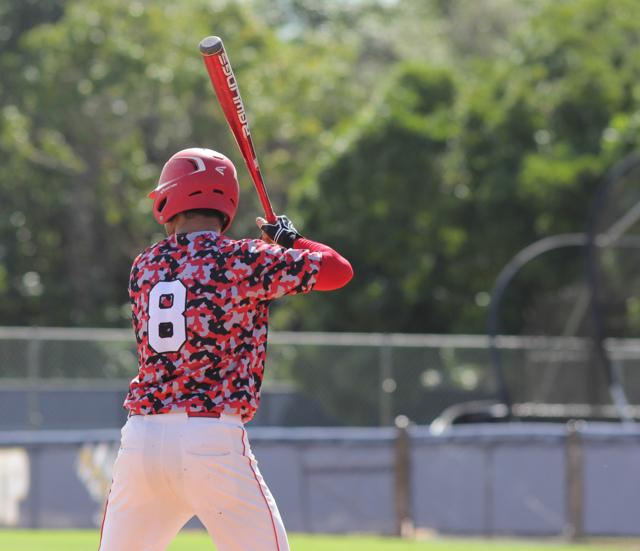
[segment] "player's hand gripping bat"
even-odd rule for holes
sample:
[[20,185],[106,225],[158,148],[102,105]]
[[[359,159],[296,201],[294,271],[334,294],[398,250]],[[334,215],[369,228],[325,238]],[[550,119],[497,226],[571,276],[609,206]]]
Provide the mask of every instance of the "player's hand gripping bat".
[[201,41],[199,47],[212,84],[226,119],[240,149],[258,194],[268,222],[273,224],[276,220],[276,216],[271,205],[255,152],[244,107],[237,82],[221,39],[216,36],[208,36]]

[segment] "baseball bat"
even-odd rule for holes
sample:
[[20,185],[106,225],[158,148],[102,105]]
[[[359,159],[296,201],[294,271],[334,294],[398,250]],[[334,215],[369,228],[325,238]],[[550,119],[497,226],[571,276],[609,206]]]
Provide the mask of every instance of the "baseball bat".
[[225,117],[239,147],[261,202],[267,221],[271,223],[276,222],[276,216],[271,205],[255,151],[244,107],[237,82],[222,41],[218,36],[208,36],[201,41],[199,47],[213,87]]

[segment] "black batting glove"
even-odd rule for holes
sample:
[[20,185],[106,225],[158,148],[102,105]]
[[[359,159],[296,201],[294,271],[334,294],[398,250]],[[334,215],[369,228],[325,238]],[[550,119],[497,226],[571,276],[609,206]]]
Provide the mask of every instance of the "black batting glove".
[[292,248],[295,240],[303,236],[296,230],[291,221],[285,215],[277,216],[275,223],[269,223],[264,219],[260,217],[256,218],[256,222],[261,231],[268,239],[266,239],[286,248]]

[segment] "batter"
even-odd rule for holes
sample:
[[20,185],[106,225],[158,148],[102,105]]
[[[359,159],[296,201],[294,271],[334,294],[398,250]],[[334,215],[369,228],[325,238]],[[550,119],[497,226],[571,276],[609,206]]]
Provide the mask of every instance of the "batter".
[[133,327],[137,344],[139,371],[131,383],[124,405],[130,415],[122,431],[121,446],[114,466],[112,487],[106,504],[99,551],[163,551],[182,527],[195,514],[204,525],[219,551],[289,551],[283,520],[253,456],[244,424],[253,418],[259,405],[265,363],[269,306],[272,300],[288,295],[341,288],[354,274],[348,261],[330,247],[302,237],[284,215],[271,225],[261,218],[255,220],[262,231],[262,239],[232,240],[224,235],[236,213],[239,197],[236,169],[226,156],[208,149],[193,148],[178,152],[164,165],[157,188],[151,193],[154,218],[165,227],[168,237],[147,248],[133,262],[129,284]]

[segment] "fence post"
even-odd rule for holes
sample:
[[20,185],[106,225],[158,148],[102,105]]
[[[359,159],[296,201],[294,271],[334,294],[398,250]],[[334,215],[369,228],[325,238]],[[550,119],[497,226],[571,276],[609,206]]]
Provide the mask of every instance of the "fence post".
[[395,498],[396,520],[396,535],[403,537],[413,536],[414,528],[411,510],[411,480],[410,439],[408,431],[409,423],[409,419],[403,415],[399,415],[395,421],[396,430],[395,449]]
[[29,459],[29,479],[28,510],[28,527],[32,529],[41,528],[41,518],[42,502],[41,504],[42,495],[40,490],[41,480],[42,458],[42,446],[38,444],[28,447]]
[[385,335],[382,344],[380,345],[379,372],[379,422],[380,426],[391,426],[393,414],[393,394],[396,389],[396,384],[393,378],[392,347],[389,336]]
[[40,351],[42,342],[39,336],[35,335],[30,339],[27,345],[27,355],[26,359],[27,363],[28,388],[26,401],[28,426],[31,429],[38,429],[42,423],[42,416],[39,407],[39,395],[40,365]]
[[584,465],[582,440],[580,434],[580,430],[584,423],[583,421],[568,421],[567,427],[565,457],[566,463],[566,494],[567,516],[566,537],[574,541],[582,538],[583,534]]

